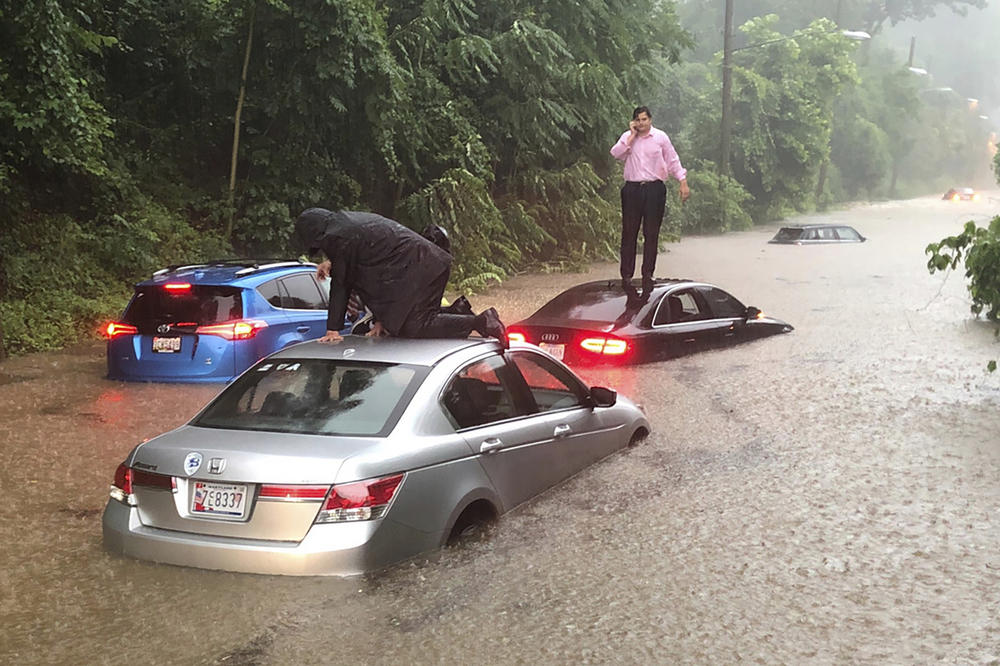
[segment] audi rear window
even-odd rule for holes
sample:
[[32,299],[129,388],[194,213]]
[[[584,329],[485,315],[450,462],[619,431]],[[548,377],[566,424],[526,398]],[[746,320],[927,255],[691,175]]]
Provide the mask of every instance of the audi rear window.
[[576,319],[602,321],[615,321],[627,311],[627,295],[620,287],[613,291],[602,289],[592,291],[569,290],[555,297],[536,312],[534,316],[547,317],[555,319]]
[[264,361],[249,370],[221,393],[191,424],[202,427],[311,434],[358,436],[384,436],[390,432],[429,369],[419,366],[312,359],[283,359],[279,361]]
[[141,331],[162,323],[201,325],[213,324],[243,318],[242,291],[239,287],[179,284],[167,286],[161,285],[137,287],[132,300],[127,307],[123,316],[124,321],[138,327]]

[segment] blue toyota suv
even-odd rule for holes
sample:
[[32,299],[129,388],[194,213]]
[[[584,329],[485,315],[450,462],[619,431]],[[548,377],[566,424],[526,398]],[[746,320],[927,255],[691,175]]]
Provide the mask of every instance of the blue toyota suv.
[[106,326],[108,378],[120,380],[178,382],[218,382],[230,380],[261,358],[294,343],[321,337],[326,331],[329,282],[316,280],[316,264],[293,261],[254,260],[228,260],[165,268],[135,286],[134,294],[119,320]]

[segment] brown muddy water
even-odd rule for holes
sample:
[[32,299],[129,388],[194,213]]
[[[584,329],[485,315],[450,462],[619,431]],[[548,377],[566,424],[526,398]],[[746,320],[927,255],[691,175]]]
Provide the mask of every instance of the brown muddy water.
[[[851,224],[870,240],[859,245],[801,247],[767,245],[777,226],[669,244],[658,260],[658,274],[708,280],[795,326],[795,332],[737,347],[634,368],[583,372],[589,383],[612,385],[646,405],[654,431],[642,446],[611,457],[506,517],[478,542],[413,560],[375,576],[350,579],[250,576],[155,565],[106,555],[101,548],[100,516],[115,467],[135,443],[183,423],[219,389],[106,381],[101,344],[18,358],[0,364],[0,663],[215,663],[224,664],[343,663],[855,663],[990,663],[1000,660],[1000,374],[985,373],[986,360],[1000,356],[991,326],[972,318],[963,274],[927,274],[923,248],[972,219],[983,222],[999,207],[1000,199],[958,204],[927,198],[865,206],[793,221],[829,220]],[[582,274],[524,274],[473,300],[476,306],[496,305],[505,321],[514,322],[572,283],[617,275],[617,265],[602,262]]]

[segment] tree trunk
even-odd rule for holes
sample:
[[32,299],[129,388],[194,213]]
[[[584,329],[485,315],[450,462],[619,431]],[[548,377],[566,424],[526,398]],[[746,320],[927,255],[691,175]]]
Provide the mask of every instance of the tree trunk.
[[225,238],[230,240],[233,229],[235,211],[234,204],[234,197],[239,144],[241,115],[245,96],[248,67],[252,46],[252,40],[255,22],[256,1],[251,7],[247,39],[241,75],[240,88],[235,112],[230,174],[228,193],[228,218],[225,233]]

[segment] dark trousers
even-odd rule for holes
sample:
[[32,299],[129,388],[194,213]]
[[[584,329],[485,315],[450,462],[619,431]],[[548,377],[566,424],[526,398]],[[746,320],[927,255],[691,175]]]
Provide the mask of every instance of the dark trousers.
[[658,245],[658,237],[664,214],[666,199],[666,187],[664,181],[653,181],[645,183],[627,181],[621,190],[622,218],[622,230],[620,256],[620,265],[621,277],[626,280],[630,280],[634,273],[638,232],[641,226],[643,233],[644,247],[641,274],[643,281],[653,281]]
[[429,284],[424,296],[415,304],[398,332],[398,337],[413,338],[467,338],[473,329],[476,317],[471,314],[456,314],[441,311],[441,303],[450,271],[446,271]]

